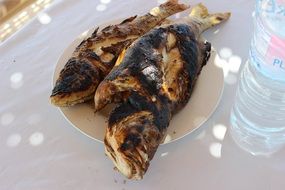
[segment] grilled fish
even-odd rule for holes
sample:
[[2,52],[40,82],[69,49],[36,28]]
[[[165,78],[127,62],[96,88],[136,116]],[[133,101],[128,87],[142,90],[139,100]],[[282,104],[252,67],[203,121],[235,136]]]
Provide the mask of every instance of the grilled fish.
[[90,38],[85,40],[77,47],[72,56],[61,71],[59,76],[53,89],[50,97],[51,103],[57,106],[71,106],[88,100],[93,98],[96,89],[98,85],[110,71],[114,65],[121,51],[133,42],[133,41],[164,21],[164,19],[176,13],[184,10],[188,8],[185,4],[177,4],[177,0],[169,0],[169,1],[152,10],[146,15],[136,18],[136,16],[128,18],[119,24],[106,27],[99,32],[97,28]]
[[152,30],[131,44],[129,48],[122,52],[114,68],[102,82],[98,87],[95,96],[95,105],[97,110],[112,102],[117,102],[118,106],[110,113],[108,124],[104,141],[106,154],[110,157],[118,170],[127,177],[133,179],[141,179],[145,173],[159,145],[163,139],[172,116],[186,105],[189,100],[196,81],[203,67],[207,62],[210,56],[211,50],[211,43],[202,41],[200,34],[205,30],[226,20],[230,17],[230,13],[209,14],[207,8],[200,3],[192,9],[190,16],[176,22],[161,26]]

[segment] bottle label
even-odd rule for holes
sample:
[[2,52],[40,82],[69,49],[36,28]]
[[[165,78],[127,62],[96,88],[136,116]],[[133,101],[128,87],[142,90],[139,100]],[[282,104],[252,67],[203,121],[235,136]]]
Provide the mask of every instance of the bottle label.
[[257,45],[256,49],[264,58],[259,61],[257,65],[261,71],[270,77],[274,79],[285,81],[285,0],[258,0],[257,9],[257,13],[261,23],[257,23],[255,31],[256,35],[256,41],[255,45]]
[[282,39],[277,36],[272,36],[270,40],[266,57],[266,63],[267,63],[273,67],[274,67],[274,71],[275,69],[277,73],[278,74],[282,75],[279,77],[285,77],[285,39]]

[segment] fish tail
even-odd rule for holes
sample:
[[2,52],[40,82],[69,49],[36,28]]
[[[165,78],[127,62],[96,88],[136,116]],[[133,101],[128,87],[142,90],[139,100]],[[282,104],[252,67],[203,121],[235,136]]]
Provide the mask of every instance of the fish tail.
[[206,7],[201,3],[200,3],[193,7],[193,8],[190,14],[189,15],[191,19],[195,19],[194,20],[199,26],[200,32],[202,32],[225,21],[229,19],[231,15],[231,13],[230,12],[222,13],[218,13],[210,14],[208,11],[207,7]]
[[179,5],[178,0],[168,0],[168,1],[162,4],[158,7],[153,8],[150,12],[151,15],[163,18],[169,17],[171,15],[175,14],[175,13],[183,11],[189,8],[190,7],[184,4],[180,4]]

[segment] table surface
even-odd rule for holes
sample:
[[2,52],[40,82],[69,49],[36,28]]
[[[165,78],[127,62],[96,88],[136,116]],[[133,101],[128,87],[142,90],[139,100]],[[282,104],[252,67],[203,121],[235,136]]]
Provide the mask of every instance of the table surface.
[[[55,0],[48,8],[17,33],[0,45],[0,74],[1,78],[0,113],[0,190],[31,190],[46,189],[61,190],[80,189],[84,190],[95,189],[126,189],[200,189],[241,190],[266,189],[283,190],[285,185],[285,148],[269,157],[256,157],[240,149],[233,141],[230,135],[229,125],[229,117],[235,94],[240,68],[246,62],[252,30],[252,14],[254,7],[254,0],[207,0],[203,1],[212,12],[225,11],[232,11],[232,18],[226,23],[204,33],[204,37],[210,41],[222,58],[221,65],[224,69],[225,85],[221,101],[216,111],[203,126],[193,133],[176,142],[160,146],[144,179],[140,181],[125,180],[123,176],[114,170],[111,161],[105,156],[103,144],[97,142],[85,136],[70,126],[57,109],[49,104],[49,97],[52,87],[52,76],[57,60],[67,46],[82,32],[97,25],[115,18],[124,18],[136,14],[142,14],[158,4],[158,1],[118,0],[114,1],[108,0]],[[189,2],[193,5],[200,1],[193,0]],[[186,0],[181,2],[190,3]]]

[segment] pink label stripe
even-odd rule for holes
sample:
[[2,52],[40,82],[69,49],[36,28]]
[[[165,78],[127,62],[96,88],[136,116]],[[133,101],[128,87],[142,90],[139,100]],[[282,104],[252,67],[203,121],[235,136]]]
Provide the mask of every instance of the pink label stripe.
[[268,58],[272,59],[273,57],[281,59],[285,61],[285,39],[282,39],[276,36],[273,36],[271,39],[270,44],[268,50]]

